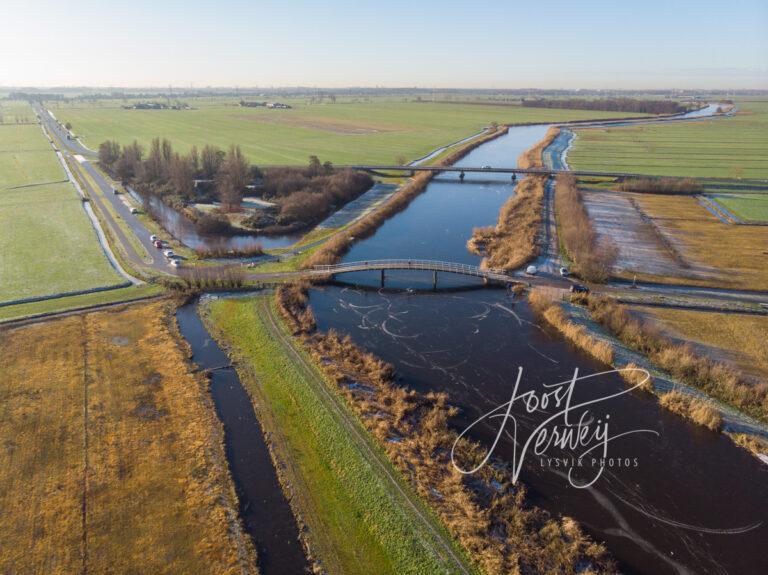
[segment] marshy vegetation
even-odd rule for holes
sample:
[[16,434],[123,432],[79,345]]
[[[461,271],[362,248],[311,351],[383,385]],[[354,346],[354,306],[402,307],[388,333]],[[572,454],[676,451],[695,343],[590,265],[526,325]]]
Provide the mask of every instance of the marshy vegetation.
[[567,174],[559,174],[556,181],[555,206],[559,235],[569,259],[573,262],[574,271],[586,280],[601,283],[606,281],[610,276],[618,254],[618,249],[606,239],[600,239],[585,207],[574,176]]
[[620,182],[617,186],[618,191],[660,194],[696,194],[703,192],[703,186],[696,180],[692,178],[629,178]]
[[678,391],[672,391],[660,395],[660,402],[661,406],[713,431],[719,431],[722,426],[722,419],[718,411],[706,402]]
[[552,292],[544,288],[537,288],[530,291],[528,300],[534,312],[563,334],[572,343],[598,360],[608,365],[612,365],[614,358],[613,348],[610,344],[591,335],[586,328],[570,320]]
[[547,176],[528,176],[515,187],[515,193],[501,208],[497,225],[474,228],[467,246],[471,252],[485,257],[482,263],[486,267],[512,270],[521,266],[539,254],[541,247],[537,241],[542,221],[542,207]]
[[[421,394],[397,385],[392,367],[333,331],[324,334],[316,331],[311,311],[307,306],[306,285],[285,285],[278,290],[277,301],[285,320],[323,370],[326,377],[344,397],[395,465],[424,500],[428,501],[451,533],[466,549],[484,572],[573,572],[579,564],[583,573],[613,572],[613,566],[603,546],[590,540],[570,517],[557,519],[526,502],[525,487],[509,482],[510,473],[502,461],[487,465],[471,476],[463,475],[452,467],[449,453],[458,435],[449,427],[449,419],[457,413],[444,393]],[[484,449],[476,443],[463,439],[457,446],[457,459],[466,467],[474,467],[483,459]]]
[[[510,197],[501,208],[496,226],[479,227],[474,229],[466,248],[473,253],[486,257],[483,261],[484,266],[509,270],[518,268],[538,255],[541,250],[538,240],[539,231],[541,227],[546,176],[527,176],[515,187],[515,194]],[[542,152],[561,133],[558,127],[550,127],[543,139],[534,146],[522,153],[518,159],[518,168],[539,168],[543,166]]]
[[650,360],[679,380],[762,421],[768,421],[768,383],[753,384],[749,383],[739,371],[727,365],[696,353],[691,345],[675,342],[670,338],[660,333],[658,329],[630,312],[628,308],[606,297],[580,296],[578,300],[586,305],[592,317],[627,346],[646,355]]

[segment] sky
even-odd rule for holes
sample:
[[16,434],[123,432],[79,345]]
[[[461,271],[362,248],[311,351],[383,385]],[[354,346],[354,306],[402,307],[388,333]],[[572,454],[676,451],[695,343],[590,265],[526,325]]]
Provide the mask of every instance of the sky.
[[443,88],[685,88],[768,88],[768,0],[692,1],[498,0],[389,1],[305,0],[65,0],[1,0],[0,13],[4,31],[0,36],[0,86],[197,87],[217,86],[262,87],[295,86],[322,87],[368,86]]

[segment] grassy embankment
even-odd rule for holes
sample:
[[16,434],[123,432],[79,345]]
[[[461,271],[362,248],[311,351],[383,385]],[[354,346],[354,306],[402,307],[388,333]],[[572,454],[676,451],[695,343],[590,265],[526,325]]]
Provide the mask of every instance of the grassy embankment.
[[[392,367],[356,346],[349,337],[342,337],[334,332],[317,333],[304,287],[294,286],[281,287],[277,296],[279,310],[324,374],[327,384],[346,399],[347,403],[393,463],[442,520],[450,532],[465,548],[484,572],[568,572],[578,563],[595,571],[610,570],[611,566],[603,548],[587,539],[575,523],[567,518],[555,519],[541,510],[527,504],[524,486],[511,484],[509,470],[499,460],[477,471],[470,482],[452,467],[449,454],[458,434],[448,426],[448,419],[457,412],[447,403],[448,395],[439,393],[419,394],[395,383]],[[456,458],[466,468],[478,467],[486,450],[476,442],[462,441],[457,444]]]
[[[520,267],[538,255],[541,250],[538,239],[541,227],[545,186],[547,178],[543,176],[528,176],[515,186],[515,193],[502,206],[496,226],[475,228],[467,246],[471,252],[485,256],[482,266],[511,270]],[[560,133],[559,128],[552,127],[548,130],[544,139],[518,157],[518,167],[523,168],[543,167],[542,152]]]
[[66,182],[66,175],[49,143],[37,124],[0,124],[0,268],[2,272],[2,283],[0,287],[0,302],[118,284],[125,281],[112,267],[102,250],[95,231],[83,209],[79,196],[70,183]]
[[242,381],[254,399],[254,405],[283,472],[282,481],[290,484],[291,504],[308,528],[305,532],[312,555],[328,572],[353,574],[457,572],[455,565],[449,558],[441,558],[432,529],[445,538],[429,514],[401,484],[377,447],[373,445],[336,395],[329,392],[321,374],[310,362],[305,352],[293,348],[279,320],[274,320],[273,298],[263,296],[247,299],[225,299],[209,302],[205,319],[216,336],[230,347]]
[[0,521],[0,571],[10,573],[148,572],[181,573],[255,573],[255,554],[239,523],[236,498],[224,455],[222,426],[216,418],[203,376],[193,374],[166,302],[80,315],[0,332],[0,368],[6,381],[0,393],[3,415],[0,421]]
[[525,108],[518,105],[504,106],[461,104],[450,105],[396,101],[376,97],[367,102],[340,101],[335,104],[312,105],[300,100],[292,101],[293,110],[277,110],[239,107],[235,99],[186,99],[195,110],[122,110],[123,101],[75,102],[68,104],[50,103],[51,109],[62,122],[71,122],[75,131],[92,149],[108,138],[127,144],[136,139],[147,148],[153,137],[161,136],[173,141],[178,151],[185,153],[193,145],[213,144],[225,149],[231,144],[239,144],[250,161],[259,164],[305,165],[309,155],[315,155],[338,164],[367,163],[390,164],[401,156],[410,159],[418,158],[447,143],[456,141],[480,130],[494,121],[500,124],[554,122],[583,119],[625,117],[626,113],[600,112],[584,110],[554,110]]

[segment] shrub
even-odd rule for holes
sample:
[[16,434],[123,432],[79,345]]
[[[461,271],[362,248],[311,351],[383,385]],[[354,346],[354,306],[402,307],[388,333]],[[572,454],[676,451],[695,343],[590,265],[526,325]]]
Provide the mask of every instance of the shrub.
[[576,272],[586,280],[601,283],[605,282],[610,276],[619,251],[613,244],[606,241],[600,242],[584,205],[574,177],[568,174],[561,174],[557,177],[555,201],[555,207],[559,228],[559,232],[569,258],[574,262]]
[[601,340],[589,334],[584,327],[570,320],[560,305],[556,301],[552,294],[541,288],[534,288],[529,294],[529,302],[534,312],[563,334],[571,342],[600,361],[612,366],[614,355],[613,347],[607,341]]
[[665,408],[689,419],[694,422],[707,428],[713,431],[719,431],[722,426],[722,419],[718,411],[706,402],[684,394],[678,391],[671,391],[660,396],[660,404]]
[[619,183],[617,187],[620,191],[662,194],[666,193],[671,194],[692,194],[701,193],[703,189],[702,185],[692,178],[632,178]]

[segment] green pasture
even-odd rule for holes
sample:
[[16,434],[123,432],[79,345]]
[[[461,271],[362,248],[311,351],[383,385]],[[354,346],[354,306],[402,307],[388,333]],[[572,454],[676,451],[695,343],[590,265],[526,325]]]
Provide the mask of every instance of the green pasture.
[[709,197],[721,204],[728,210],[740,218],[747,221],[768,222],[768,195],[728,193],[723,193],[719,194],[711,194]]
[[84,211],[79,198],[69,182],[11,190],[0,190],[0,301],[5,301],[116,284],[125,281],[111,266],[98,242],[96,233]]
[[79,197],[71,184],[65,181],[66,175],[53,150],[38,125],[16,125],[2,124],[0,128],[0,302],[117,284],[125,280],[114,270],[103,252],[94,229],[84,210]]
[[493,122],[504,123],[548,122],[594,118],[613,118],[627,114],[573,110],[556,110],[525,108],[517,105],[503,106],[395,101],[375,98],[368,101],[339,100],[335,103],[311,104],[305,100],[289,100],[294,109],[280,110],[240,107],[235,99],[184,99],[194,110],[127,110],[120,108],[125,102],[119,100],[64,104],[50,103],[53,111],[62,122],[71,122],[74,130],[91,149],[108,138],[127,143],[136,139],[146,146],[154,136],[169,138],[179,150],[186,151],[193,145],[200,147],[208,143],[223,147],[238,143],[253,162],[263,164],[305,164],[310,154],[339,164],[352,163],[391,163],[401,156],[409,160],[420,157],[439,147],[470,135]]
[[606,129],[600,128],[578,130],[576,140],[568,155],[569,164],[575,170],[632,172],[674,176],[742,178],[768,178],[768,101],[746,101],[738,103],[739,113],[733,118],[720,118],[687,123],[677,123],[624,127]]
[[35,113],[28,102],[15,100],[0,100],[0,125],[5,124],[14,124],[32,122],[36,121]]

